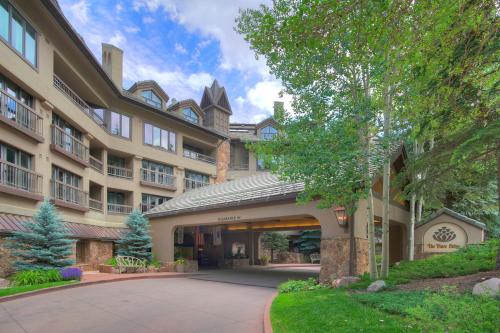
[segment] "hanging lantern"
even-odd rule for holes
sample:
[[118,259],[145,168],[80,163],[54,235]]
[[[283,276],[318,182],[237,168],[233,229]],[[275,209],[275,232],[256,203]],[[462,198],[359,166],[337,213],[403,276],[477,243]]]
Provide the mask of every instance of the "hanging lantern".
[[338,222],[341,227],[346,227],[347,225],[347,216],[346,211],[344,207],[338,207],[334,210]]

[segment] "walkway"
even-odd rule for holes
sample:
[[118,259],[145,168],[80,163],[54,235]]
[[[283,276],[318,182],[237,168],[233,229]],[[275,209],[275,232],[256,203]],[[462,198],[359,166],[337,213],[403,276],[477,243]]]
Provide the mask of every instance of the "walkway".
[[50,333],[131,332],[158,332],[187,333],[191,332],[214,333],[232,332],[245,333],[262,333],[264,308],[267,300],[274,293],[274,289],[181,278],[134,280],[92,285],[84,287],[57,291],[41,295],[0,303],[0,332],[16,333],[20,332],[29,333]]

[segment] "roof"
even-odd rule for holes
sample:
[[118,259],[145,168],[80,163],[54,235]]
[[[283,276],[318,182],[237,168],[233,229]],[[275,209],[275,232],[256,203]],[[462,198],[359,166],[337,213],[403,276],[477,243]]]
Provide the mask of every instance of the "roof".
[[232,114],[232,110],[228,100],[227,95],[225,88],[220,86],[217,80],[214,80],[211,87],[205,87],[204,91],[200,105],[203,110],[211,106],[215,106],[219,108],[229,114]]
[[223,133],[188,121],[169,113],[160,110],[138,98],[126,90],[120,89],[116,86],[109,76],[104,70],[99,62],[95,57],[81,37],[75,30],[63,14],[57,2],[53,0],[41,0],[42,3],[54,17],[56,21],[68,35],[98,73],[116,95],[127,102],[134,104],[156,114],[179,122],[189,127],[197,128],[202,131],[216,136],[223,139],[229,138]]
[[[128,229],[125,228],[112,228],[79,223],[67,222],[62,222],[72,237],[79,238],[113,240],[117,240],[122,236],[120,235]],[[27,231],[25,224],[33,221],[32,217],[14,214],[0,213],[0,234],[5,233],[10,233],[16,231]]]
[[201,211],[205,210],[238,206],[293,198],[304,189],[303,183],[287,183],[279,180],[278,177],[268,172],[263,172],[259,174],[241,178],[236,180],[208,186],[194,190],[188,191],[183,194],[168,201],[161,205],[157,206],[145,214],[150,218],[172,215],[182,213]]
[[156,93],[160,94],[162,98],[164,103],[167,103],[169,99],[168,95],[155,80],[145,80],[143,81],[139,81],[134,83],[128,90],[128,92],[133,93],[139,89],[144,88],[153,88]]
[[420,227],[434,220],[438,217],[444,214],[448,215],[466,223],[481,229],[486,230],[486,225],[483,223],[477,220],[467,217],[466,216],[447,208],[441,208],[425,220],[421,222],[416,224],[416,228]]
[[169,106],[168,106],[167,110],[169,111],[176,110],[182,107],[190,107],[200,115],[204,117],[205,113],[193,99],[184,99],[186,100],[177,101]]

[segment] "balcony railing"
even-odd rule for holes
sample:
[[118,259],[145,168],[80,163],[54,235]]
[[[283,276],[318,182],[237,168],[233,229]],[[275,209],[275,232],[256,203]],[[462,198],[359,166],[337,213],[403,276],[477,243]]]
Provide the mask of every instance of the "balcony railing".
[[141,172],[141,180],[145,182],[151,183],[156,185],[165,186],[170,186],[168,187],[176,186],[176,177],[171,175],[167,173],[159,172],[153,170],[141,168],[140,170]]
[[88,207],[88,192],[86,192],[77,187],[72,186],[56,180],[51,180],[51,198],[57,200],[76,205],[83,207]]
[[199,188],[210,185],[209,183],[195,180],[187,178],[184,179],[185,183],[185,191],[193,190]]
[[91,107],[63,81],[56,75],[54,73],[53,78],[53,82],[54,86],[70,99],[71,101],[85,113],[99,125],[105,128],[105,123],[101,116]]
[[155,207],[156,207],[156,205],[151,203],[147,204],[148,203],[142,203],[140,204],[139,205],[139,209],[144,213],[150,210]]
[[110,165],[108,165],[108,175],[115,177],[130,179],[134,178],[133,177],[133,173],[132,169],[121,167]]
[[91,155],[89,155],[89,163],[92,168],[101,173],[103,173],[103,162],[99,160]]
[[129,205],[118,204],[108,203],[108,213],[117,214],[130,214],[132,211],[133,207]]
[[36,194],[42,194],[42,176],[30,170],[6,161],[0,160],[0,184],[6,186]]
[[43,118],[34,111],[29,107],[16,98],[11,96],[5,92],[0,90],[0,114],[6,118],[11,120],[21,127],[26,129],[39,136],[43,136]]
[[102,212],[103,210],[103,205],[102,201],[95,199],[89,198],[89,207],[90,209]]
[[52,144],[53,144],[61,148],[69,154],[74,156],[83,161],[88,161],[88,147],[84,145],[84,143],[78,139],[68,134],[62,129],[56,125],[52,124],[51,126],[52,130]]
[[216,160],[214,157],[202,154],[188,149],[184,148],[183,152],[183,156],[189,158],[201,161],[212,164],[216,165]]
[[229,169],[235,171],[249,170],[249,164],[247,163],[232,163],[229,165]]

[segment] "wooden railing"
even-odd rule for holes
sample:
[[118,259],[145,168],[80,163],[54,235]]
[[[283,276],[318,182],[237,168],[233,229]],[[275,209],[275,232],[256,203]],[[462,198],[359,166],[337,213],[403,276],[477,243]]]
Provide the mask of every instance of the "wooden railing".
[[95,199],[89,198],[89,207],[90,209],[102,212],[103,210],[103,205],[102,201]]
[[92,168],[101,173],[103,173],[103,162],[99,160],[91,155],[89,155],[89,163]]
[[188,149],[184,148],[183,152],[183,156],[189,158],[201,161],[212,164],[216,165],[216,160],[214,157],[202,154]]
[[42,185],[43,177],[33,171],[14,164],[0,159],[0,184],[6,186],[21,190],[27,191],[31,193],[42,194]]
[[187,178],[184,179],[185,183],[185,191],[187,191],[199,188],[210,185],[209,183],[199,181]]
[[168,186],[175,186],[176,184],[176,177],[167,173],[158,172],[153,170],[141,168],[140,170],[141,174],[141,180],[147,182],[152,183],[157,185]]
[[232,163],[229,165],[229,169],[234,171],[249,170],[249,164],[247,163]]
[[105,128],[105,123],[101,116],[91,107],[63,81],[55,74],[53,76],[53,82],[54,86],[70,99],[71,101],[85,113],[99,125]]
[[133,207],[129,205],[125,205],[119,204],[108,203],[108,213],[117,214],[130,214],[132,211]]
[[88,207],[88,193],[77,187],[72,186],[56,180],[51,180],[51,199],[59,200],[84,207]]
[[84,161],[88,161],[89,152],[88,148],[83,142],[76,138],[68,134],[62,129],[52,123],[51,127],[52,131],[52,144],[56,145],[63,149],[67,152],[75,156]]
[[36,112],[16,98],[12,96],[1,90],[0,91],[0,114],[5,117],[11,120],[23,128],[25,128],[40,136],[43,136],[43,118],[36,113]]
[[131,179],[133,178],[133,170],[128,168],[118,167],[119,166],[108,165],[108,175],[115,177]]

